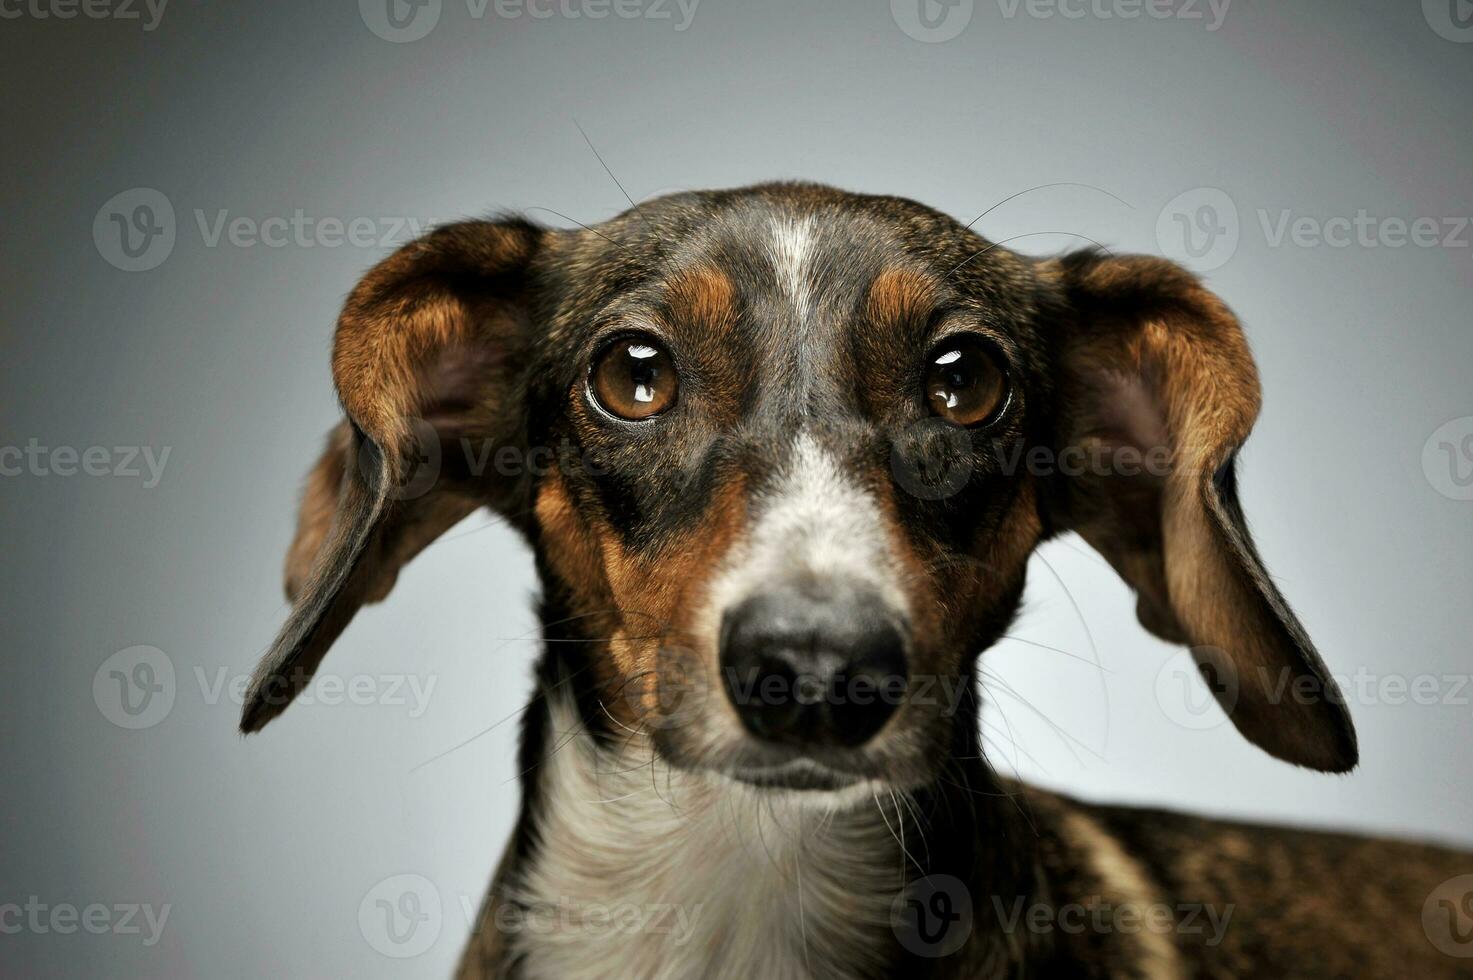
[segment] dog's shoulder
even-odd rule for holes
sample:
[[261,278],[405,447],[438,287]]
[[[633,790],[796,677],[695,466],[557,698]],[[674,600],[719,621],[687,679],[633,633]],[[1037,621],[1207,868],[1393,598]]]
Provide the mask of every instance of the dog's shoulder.
[[1247,975],[1258,964],[1272,961],[1294,976],[1473,976],[1473,936],[1459,936],[1460,916],[1473,894],[1473,870],[1473,854],[1441,846],[1293,827],[1214,819],[1163,809],[1090,804],[1032,787],[1009,784],[1039,831],[1039,877],[1047,883],[1047,911],[1035,914],[1042,927],[1063,930],[1082,918],[1085,926],[1064,945],[1094,944],[1117,956],[1154,960],[1160,969],[1145,975]]

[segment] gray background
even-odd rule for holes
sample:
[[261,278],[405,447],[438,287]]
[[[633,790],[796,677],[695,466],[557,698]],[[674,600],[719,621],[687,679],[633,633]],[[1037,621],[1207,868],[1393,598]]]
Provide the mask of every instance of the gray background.
[[[913,197],[966,219],[1018,191],[1058,181],[999,207],[979,225],[990,238],[1063,231],[1132,251],[1181,253],[1175,217],[1216,201],[1217,246],[1197,263],[1243,318],[1263,371],[1267,406],[1245,456],[1243,497],[1265,557],[1337,675],[1370,677],[1370,692],[1352,696],[1364,764],[1347,778],[1301,772],[1256,752],[1217,717],[1174,699],[1173,652],[1136,626],[1127,589],[1077,539],[1054,543],[1036,560],[1020,634],[1083,659],[1009,641],[992,651],[988,733],[998,766],[1090,798],[1155,802],[1207,811],[1473,842],[1470,689],[1473,501],[1449,476],[1439,426],[1471,468],[1473,231],[1444,247],[1274,242],[1279,216],[1468,217],[1473,49],[1439,2],[1232,3],[1216,30],[1205,4],[1168,19],[1076,16],[995,0],[952,8],[940,42],[916,39],[915,1],[702,0],[685,30],[673,3],[632,17],[513,16],[446,0],[429,35],[406,44],[377,37],[354,1],[191,5],[175,0],[152,31],[139,20],[22,16],[0,19],[0,131],[4,147],[1,446],[89,447],[169,449],[162,478],[22,473],[1,478],[4,782],[0,902],[170,906],[162,937],[31,928],[0,936],[0,974],[145,976],[443,976],[451,966],[514,815],[513,719],[530,687],[532,562],[513,535],[478,515],[408,568],[390,602],[361,614],[326,665],[338,677],[377,685],[378,703],[297,705],[258,738],[240,739],[228,680],[247,673],[286,612],[278,577],[300,481],[335,413],[326,352],[338,304],[403,218],[438,221],[504,208],[549,208],[590,223],[626,206],[575,127],[579,122],[633,196],[791,176]],[[434,942],[415,958],[387,957],[372,925],[376,885],[401,873],[421,876],[442,902]],[[146,729],[119,728],[103,661],[138,644],[157,648],[174,670],[172,709]],[[123,272],[105,204],[136,187],[160,191],[174,211],[172,251],[148,271]],[[307,218],[372,221],[373,244],[267,244],[208,239],[217,217],[290,218],[300,208]],[[418,718],[386,686],[403,674],[436,686]],[[1014,246],[1037,255],[1080,244],[1066,235],[1032,235]],[[1432,675],[1419,704],[1394,683]]]

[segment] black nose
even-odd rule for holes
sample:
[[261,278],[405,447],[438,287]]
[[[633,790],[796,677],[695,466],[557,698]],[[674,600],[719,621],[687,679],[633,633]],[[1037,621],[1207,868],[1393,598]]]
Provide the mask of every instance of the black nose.
[[798,745],[858,746],[876,734],[902,701],[908,680],[904,639],[877,596],[847,591],[825,596],[790,588],[755,595],[727,612],[722,624],[721,669],[727,694],[747,729],[761,739]]

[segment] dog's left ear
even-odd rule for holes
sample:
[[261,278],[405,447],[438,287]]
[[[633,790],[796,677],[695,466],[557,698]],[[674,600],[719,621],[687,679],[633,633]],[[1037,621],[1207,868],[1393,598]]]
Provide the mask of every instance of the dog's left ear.
[[310,680],[328,649],[363,604],[384,598],[405,562],[463,517],[485,504],[515,516],[525,486],[516,478],[500,476],[451,448],[472,439],[477,460],[490,459],[490,451],[525,443],[524,393],[528,356],[534,333],[534,266],[548,232],[518,220],[465,222],[443,227],[398,250],[372,270],[351,293],[338,322],[332,357],[334,379],[347,419],[333,430],[305,489],[297,534],[287,559],[287,591],[294,604],[290,616],[254,674],[243,708],[241,730],[254,733],[282,711]]
[[1258,375],[1238,322],[1226,306],[1191,274],[1166,260],[1140,256],[1110,257],[1087,251],[1040,265],[1050,303],[1057,382],[1054,433],[1059,469],[1046,483],[1044,508],[1054,530],[1076,529],[1138,593],[1137,616],[1152,633],[1188,647],[1230,719],[1245,737],[1278,758],[1323,771],[1346,772],[1357,763],[1356,737],[1342,698],[1313,646],[1261,563],[1236,498],[1234,460],[1260,410]]

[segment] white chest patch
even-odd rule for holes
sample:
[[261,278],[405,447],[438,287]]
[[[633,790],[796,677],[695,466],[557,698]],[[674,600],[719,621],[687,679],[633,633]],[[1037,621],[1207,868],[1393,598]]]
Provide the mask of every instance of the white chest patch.
[[526,909],[511,942],[523,958],[525,976],[539,980],[580,980],[584,978],[748,978],[861,977],[879,974],[893,942],[889,909],[902,884],[902,854],[897,837],[899,804],[882,792],[877,801],[833,812],[798,803],[791,795],[756,790],[724,779],[670,771],[641,737],[619,752],[599,751],[586,734],[568,697],[554,697],[548,745],[558,749],[541,766],[542,801],[536,853],[507,893]]

